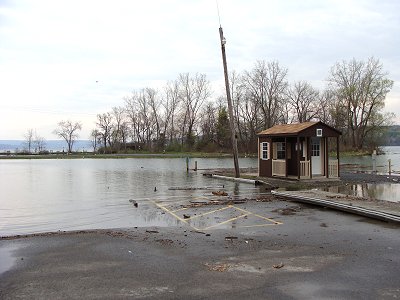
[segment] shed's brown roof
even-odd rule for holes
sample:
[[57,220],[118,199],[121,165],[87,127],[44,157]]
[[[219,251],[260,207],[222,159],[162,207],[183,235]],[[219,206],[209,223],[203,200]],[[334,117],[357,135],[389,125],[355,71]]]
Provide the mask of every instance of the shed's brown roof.
[[286,124],[276,125],[270,128],[260,132],[258,135],[266,135],[287,134],[296,134],[320,122],[304,122],[302,123],[290,124]]

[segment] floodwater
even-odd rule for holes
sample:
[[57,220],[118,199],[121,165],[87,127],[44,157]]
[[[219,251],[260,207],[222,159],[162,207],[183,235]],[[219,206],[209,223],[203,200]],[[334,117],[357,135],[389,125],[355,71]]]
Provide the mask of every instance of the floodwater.
[[[125,159],[96,159],[0,160],[0,236],[35,233],[53,231],[154,226],[169,226],[180,225],[180,221],[175,218],[168,218],[160,209],[156,209],[155,202],[203,200],[212,196],[211,191],[224,189],[229,195],[251,196],[260,193],[259,188],[248,184],[208,178],[202,175],[202,170],[186,172],[186,158],[127,158]],[[364,184],[344,187],[340,187],[336,192],[391,201],[400,201],[400,184],[386,184]],[[197,158],[189,160],[191,169],[197,160],[199,169],[214,168],[233,168],[232,158]],[[391,157],[394,170],[400,170],[400,147],[389,147],[386,155],[377,157],[378,167]],[[372,157],[360,157],[349,160],[351,164],[358,163],[364,170],[372,166]],[[240,168],[257,167],[257,158],[241,158]],[[135,208],[129,201],[131,199],[137,201],[139,208]],[[178,189],[187,187],[203,189],[192,190]],[[347,158],[343,158],[341,163],[346,163]]]
[[[167,218],[160,213],[155,213],[155,204],[151,201],[176,201],[180,199],[188,200],[210,196],[212,190],[224,189],[230,194],[244,195],[258,193],[258,188],[248,184],[213,179],[203,176],[201,171],[186,173],[186,158],[148,158],[144,159],[128,158],[126,159],[87,159],[35,160],[0,160],[0,189],[1,193],[0,206],[0,236],[63,230],[71,230],[151,226],[169,226],[178,225],[179,221],[173,218]],[[234,166],[231,158],[205,159],[197,158],[190,160],[190,166],[194,167],[194,161],[198,161],[198,168],[225,168]],[[240,162],[240,167],[257,167],[257,159],[243,158]],[[173,187],[183,187],[209,188],[196,190],[169,189]],[[128,200],[136,200],[140,209],[134,207]]]
[[[366,183],[343,186],[330,187],[323,189],[327,191],[374,199],[385,200],[395,202],[400,202],[400,176],[398,178],[394,178],[392,183]],[[391,175],[400,175],[400,150],[400,146],[387,146],[382,148],[384,154],[376,156],[376,171],[378,174],[385,175],[389,174],[389,159],[391,162]],[[373,172],[373,160],[372,156],[358,156],[354,157],[345,157],[341,158],[341,168],[344,170],[353,171],[357,172],[358,171],[369,173]]]
[[322,190],[337,193],[360,197],[380,200],[384,200],[394,202],[400,202],[400,184],[382,183],[376,184],[364,183],[359,184],[354,184],[338,186],[326,187],[320,189]]
[[[400,174],[400,146],[386,146],[382,148],[384,154],[376,156],[376,169],[377,173],[386,174],[389,172],[389,158],[391,161],[391,171],[396,174]],[[373,172],[373,159],[371,155],[367,156],[363,156],[341,157],[339,162],[347,169],[359,170],[369,172]]]

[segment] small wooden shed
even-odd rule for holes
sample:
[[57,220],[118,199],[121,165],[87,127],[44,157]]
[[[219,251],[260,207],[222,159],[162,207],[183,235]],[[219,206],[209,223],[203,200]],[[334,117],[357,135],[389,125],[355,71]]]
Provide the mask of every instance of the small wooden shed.
[[[330,126],[321,122],[306,122],[302,123],[277,125],[263,131],[258,134],[259,156],[259,176],[266,177],[278,177],[298,179],[309,179],[317,177],[335,178],[339,178],[339,138],[341,132]],[[336,144],[336,157],[329,157],[329,143]]]

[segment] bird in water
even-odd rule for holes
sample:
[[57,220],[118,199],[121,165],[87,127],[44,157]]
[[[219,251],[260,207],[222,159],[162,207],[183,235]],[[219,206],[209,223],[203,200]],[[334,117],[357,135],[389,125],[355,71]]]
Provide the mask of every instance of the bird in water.
[[155,188],[154,186],[154,192],[158,191],[157,190],[156,186]]

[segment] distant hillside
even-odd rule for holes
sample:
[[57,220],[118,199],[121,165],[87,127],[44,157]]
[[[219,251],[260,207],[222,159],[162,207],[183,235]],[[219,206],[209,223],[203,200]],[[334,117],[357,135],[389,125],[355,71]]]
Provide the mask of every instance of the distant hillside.
[[385,143],[385,145],[390,146],[400,146],[400,125],[394,125],[392,126],[388,126],[385,131],[384,137]]
[[[27,148],[24,140],[0,140],[0,152],[4,152],[9,151],[11,152],[22,151]],[[45,148],[46,150],[55,152],[59,151],[61,152],[67,148],[66,142],[61,140],[45,140]],[[92,151],[91,142],[88,140],[78,140],[74,142],[73,151]]]

